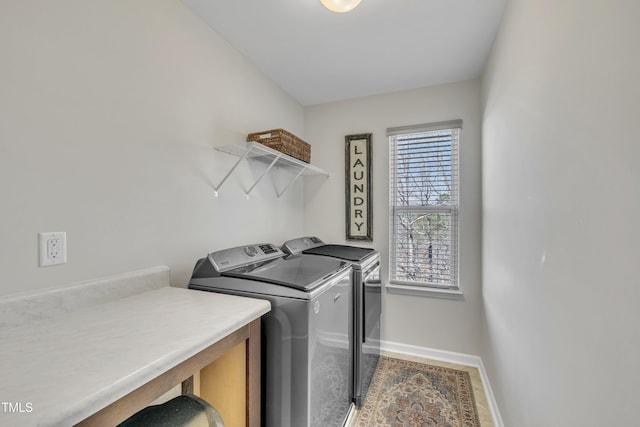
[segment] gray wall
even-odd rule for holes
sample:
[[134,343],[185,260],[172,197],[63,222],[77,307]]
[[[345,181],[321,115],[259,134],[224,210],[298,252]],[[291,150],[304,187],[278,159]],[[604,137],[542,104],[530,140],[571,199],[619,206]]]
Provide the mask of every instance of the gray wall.
[[474,354],[479,354],[479,321],[481,317],[480,258],[481,238],[480,152],[481,90],[480,81],[472,81],[314,106],[305,108],[305,129],[308,140],[313,142],[312,159],[332,173],[328,182],[305,181],[304,229],[306,234],[315,235],[329,242],[345,242],[345,200],[344,179],[345,135],[373,132],[373,199],[374,221],[372,246],[382,253],[383,279],[386,284],[388,274],[388,241],[389,218],[388,178],[389,152],[386,131],[388,127],[427,123],[463,118],[460,146],[461,156],[461,283],[465,298],[457,301],[420,296],[401,295],[384,292],[382,338],[389,341],[418,346]]
[[619,426],[637,425],[640,342],[640,281],[637,268],[640,257],[640,167],[640,147],[636,124],[640,115],[640,50],[640,3],[631,1],[518,0],[509,2],[484,80],[483,153],[483,292],[486,323],[482,354],[506,425],[521,427],[558,426]]
[[[109,0],[75,1],[9,0],[0,2],[0,229],[0,295],[23,291],[162,264],[172,267],[172,284],[185,285],[197,258],[212,250],[255,241],[282,241],[291,233],[302,233],[302,184],[298,184],[278,200],[269,178],[259,185],[248,201],[242,190],[249,187],[261,166],[245,166],[222,188],[218,199],[213,197],[212,184],[217,184],[235,159],[213,150],[214,146],[243,142],[247,133],[280,126],[303,135],[304,118],[302,106],[292,100],[177,0]],[[45,231],[67,231],[68,264],[38,269],[37,233]]]

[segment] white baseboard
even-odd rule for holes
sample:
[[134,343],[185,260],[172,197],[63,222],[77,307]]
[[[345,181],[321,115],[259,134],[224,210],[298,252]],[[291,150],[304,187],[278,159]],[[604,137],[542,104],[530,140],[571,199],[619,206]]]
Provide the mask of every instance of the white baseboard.
[[381,341],[381,350],[383,351],[401,354],[411,356],[468,366],[477,368],[480,374],[482,381],[489,408],[496,427],[504,427],[502,419],[484,366],[482,360],[479,356],[422,347],[388,341]]

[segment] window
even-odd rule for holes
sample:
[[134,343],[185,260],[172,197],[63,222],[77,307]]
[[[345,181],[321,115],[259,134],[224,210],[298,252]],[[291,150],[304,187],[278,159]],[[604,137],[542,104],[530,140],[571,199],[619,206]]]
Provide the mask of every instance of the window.
[[459,196],[458,143],[462,120],[448,122],[388,129],[390,150],[390,284],[415,286],[435,290],[458,291],[458,222]]

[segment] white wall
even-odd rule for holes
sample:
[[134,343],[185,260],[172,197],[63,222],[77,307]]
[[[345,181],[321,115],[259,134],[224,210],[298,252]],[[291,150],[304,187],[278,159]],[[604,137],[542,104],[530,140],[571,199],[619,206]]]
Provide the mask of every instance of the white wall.
[[630,1],[517,0],[509,2],[484,80],[483,155],[483,287],[486,329],[482,354],[506,425],[522,427],[557,426],[608,426],[637,425],[638,385],[640,381],[640,277],[637,266],[640,259],[640,146],[637,129],[640,106],[639,3]]
[[[7,0],[0,2],[0,250],[0,294],[12,293],[161,264],[171,266],[173,285],[186,285],[196,259],[215,249],[258,241],[282,242],[289,234],[302,232],[302,183],[277,200],[271,181],[266,180],[257,187],[249,201],[244,198],[241,187],[248,188],[261,167],[247,165],[222,188],[218,199],[213,197],[212,184],[217,184],[235,159],[213,150],[213,146],[243,142],[246,133],[280,126],[302,135],[304,130],[303,109],[252,66],[178,0],[58,0]],[[67,231],[68,264],[38,269],[37,233],[44,231]]]
[[461,284],[466,299],[459,301],[384,293],[382,339],[399,343],[473,354],[479,354],[480,284],[480,233],[481,229],[480,214],[480,120],[481,102],[479,81],[466,82],[314,106],[305,108],[305,136],[313,144],[312,161],[331,172],[331,178],[326,182],[313,179],[305,180],[305,234],[316,235],[327,242],[359,244],[345,241],[345,196],[344,181],[345,135],[373,132],[373,243],[369,245],[381,251],[383,259],[383,281],[388,275],[388,173],[389,155],[386,131],[388,127],[436,122],[460,118],[464,120],[460,143],[461,151]]

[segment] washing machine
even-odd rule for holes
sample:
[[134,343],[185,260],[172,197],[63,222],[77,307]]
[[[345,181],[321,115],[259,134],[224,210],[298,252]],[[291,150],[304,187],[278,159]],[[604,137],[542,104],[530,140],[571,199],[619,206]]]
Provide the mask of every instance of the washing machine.
[[272,310],[262,317],[262,425],[268,427],[342,427],[353,407],[350,397],[352,377],[352,335],[353,331],[352,306],[352,265],[339,259],[326,258],[318,263],[318,257],[309,255],[286,255],[280,248],[268,243],[237,247],[209,253],[207,257],[197,260],[188,288],[269,300]]

